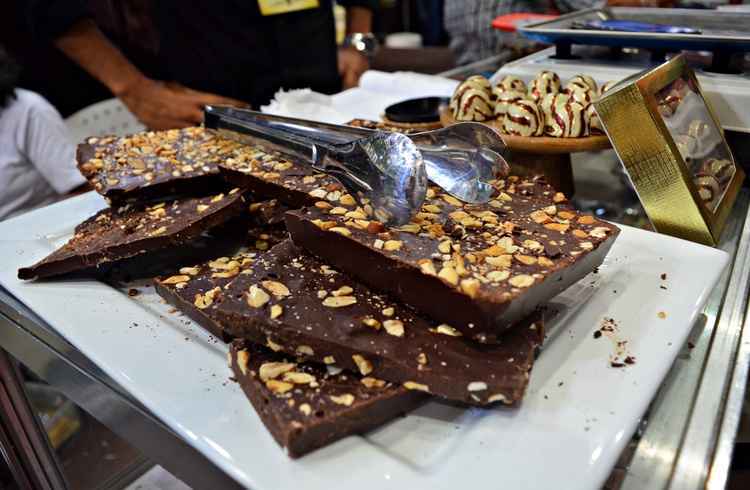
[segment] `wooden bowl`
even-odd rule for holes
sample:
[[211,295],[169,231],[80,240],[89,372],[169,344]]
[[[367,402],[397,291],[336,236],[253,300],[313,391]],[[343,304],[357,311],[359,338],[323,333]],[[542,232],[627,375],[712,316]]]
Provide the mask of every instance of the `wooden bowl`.
[[[566,154],[580,152],[602,150],[612,148],[607,135],[596,135],[577,138],[562,138],[546,136],[534,136],[528,137],[508,134],[503,132],[502,123],[498,120],[481,122],[491,127],[498,132],[508,148],[519,152],[541,154]],[[447,126],[456,123],[450,109],[446,108],[440,113],[442,126]]]

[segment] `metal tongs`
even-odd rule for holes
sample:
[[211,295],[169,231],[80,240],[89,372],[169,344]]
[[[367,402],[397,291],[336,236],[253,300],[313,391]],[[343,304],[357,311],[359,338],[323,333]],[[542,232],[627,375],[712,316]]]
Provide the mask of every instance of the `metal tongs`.
[[270,146],[275,150],[306,159],[317,170],[335,176],[352,195],[371,204],[376,218],[389,225],[404,224],[421,206],[426,188],[425,168],[427,177],[455,197],[466,202],[475,203],[489,200],[493,190],[488,181],[508,173],[508,166],[501,154],[505,147],[498,135],[485,125],[474,123],[460,123],[447,128],[404,136],[400,134],[277,116],[237,108],[208,106],[205,111],[205,125],[230,138],[247,143]]

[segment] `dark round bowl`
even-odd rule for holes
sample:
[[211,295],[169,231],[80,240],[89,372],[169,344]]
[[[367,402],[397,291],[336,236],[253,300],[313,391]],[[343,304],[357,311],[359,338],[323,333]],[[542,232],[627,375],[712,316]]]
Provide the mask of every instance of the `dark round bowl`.
[[440,109],[448,104],[450,99],[446,97],[425,97],[421,98],[410,99],[388,106],[385,110],[385,117],[391,121],[402,123],[423,123],[436,122],[440,120]]

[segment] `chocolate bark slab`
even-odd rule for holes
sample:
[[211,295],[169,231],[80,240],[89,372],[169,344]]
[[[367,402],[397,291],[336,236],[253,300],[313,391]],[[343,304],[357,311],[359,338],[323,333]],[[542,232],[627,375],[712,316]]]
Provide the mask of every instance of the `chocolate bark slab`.
[[20,279],[44,278],[76,271],[90,270],[94,272],[102,266],[188,242],[193,238],[241,213],[246,204],[244,196],[237,188],[229,192],[200,198],[188,198],[151,205],[128,205],[121,208],[106,208],[77,226],[73,237],[63,246],[39,262],[29,267],[19,269],[18,275]]
[[[536,350],[543,340],[542,313],[532,315],[503,337],[502,342],[494,345],[482,345],[468,340],[451,327],[426,320],[410,309],[368,289],[287,241],[256,257],[251,265],[212,297],[212,304],[202,309],[201,313],[233,336],[244,338],[299,357],[402,384],[408,388],[471,404],[482,405],[499,401],[510,405],[523,398]],[[193,279],[179,293],[189,308],[204,305],[203,299],[186,292]]]
[[401,301],[481,342],[495,343],[502,332],[600,265],[619,232],[616,226],[570,209],[564,196],[538,178],[524,179],[512,176],[507,179],[494,181],[497,196],[487,204],[473,205],[464,204],[434,186],[430,188],[421,212],[409,223],[396,229],[385,229],[381,223],[370,220],[365,212],[353,205],[321,200],[313,206],[286,213],[287,228],[294,242],[336,267],[376,289],[389,293]]
[[91,137],[78,146],[77,156],[78,168],[96,190],[115,204],[165,198],[169,196],[187,194],[206,194],[222,190],[226,185],[219,175],[217,164],[231,158],[243,159],[248,150],[238,143],[216,136],[200,127],[176,130],[144,132],[124,137]]
[[229,360],[234,376],[266,427],[291,458],[298,457],[350,435],[367,432],[422,404],[427,398],[424,394],[378,380],[347,373],[329,374],[326,367],[297,362],[293,359],[242,340],[236,340],[230,345]]
[[293,159],[289,159],[276,153],[267,153],[258,148],[247,146],[247,156],[241,159],[235,158],[224,161],[219,166],[222,175],[230,184],[248,189],[258,198],[276,199],[282,204],[293,209],[312,204],[321,198],[338,199],[345,195],[343,188],[334,178],[317,172],[309,165]]

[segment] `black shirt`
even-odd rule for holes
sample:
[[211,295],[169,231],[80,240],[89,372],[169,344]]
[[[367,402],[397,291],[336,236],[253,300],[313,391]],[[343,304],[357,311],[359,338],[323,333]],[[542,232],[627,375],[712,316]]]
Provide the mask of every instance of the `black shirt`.
[[[317,8],[270,16],[261,16],[257,0],[197,0],[193,1],[160,0],[149,2],[159,42],[151,75],[157,78],[176,81],[194,89],[211,92],[246,101],[256,106],[269,102],[276,90],[309,87],[319,92],[330,93],[340,90],[341,82],[338,74],[334,24],[331,0],[320,0]],[[76,21],[90,15],[86,0],[32,0],[29,10],[29,20],[37,38],[51,40],[67,31]],[[348,0],[340,3],[350,6],[355,5],[372,8],[373,0]]]

